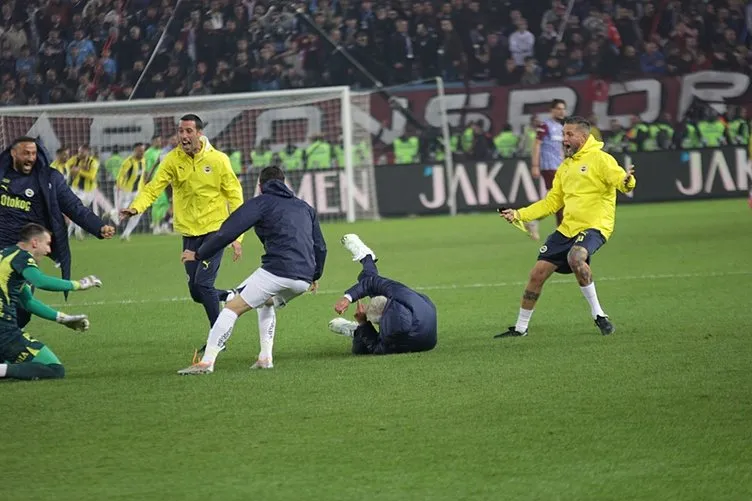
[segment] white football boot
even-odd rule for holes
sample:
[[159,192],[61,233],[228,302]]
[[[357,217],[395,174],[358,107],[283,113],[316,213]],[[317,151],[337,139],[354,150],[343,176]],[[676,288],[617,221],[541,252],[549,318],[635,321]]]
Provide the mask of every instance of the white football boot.
[[352,338],[356,329],[357,329],[358,325],[356,322],[350,321],[340,317],[338,317],[331,320],[328,325],[330,330],[335,333],[343,336]]
[[365,245],[358,235],[354,234],[347,234],[342,237],[341,242],[347,251],[348,250],[353,256],[353,261],[359,261],[369,255],[376,261],[376,255],[369,247]]
[[260,369],[272,369],[273,367],[273,363],[271,359],[259,359],[249,368],[253,370]]
[[209,374],[213,373],[214,369],[213,364],[199,362],[193,364],[186,368],[178,371],[178,375],[198,375]]

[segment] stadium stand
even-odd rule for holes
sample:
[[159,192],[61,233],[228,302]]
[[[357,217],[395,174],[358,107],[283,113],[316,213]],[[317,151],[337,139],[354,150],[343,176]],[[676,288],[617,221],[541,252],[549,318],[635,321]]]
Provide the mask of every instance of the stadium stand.
[[356,88],[368,88],[372,84],[348,66],[341,55],[328,50],[325,44],[296,20],[293,12],[302,6],[332,39],[350,48],[353,54],[385,84],[396,85],[441,75],[448,81],[496,81],[502,84],[532,84],[593,75],[617,80],[643,74],[679,75],[708,68],[752,73],[752,2],[733,0],[706,2],[699,0],[581,0],[567,1],[481,0],[428,1],[312,0],[308,2],[237,0],[4,0],[0,17],[0,68],[2,92],[0,106],[127,99],[151,57],[155,58],[133,97],[149,98],[348,84]]

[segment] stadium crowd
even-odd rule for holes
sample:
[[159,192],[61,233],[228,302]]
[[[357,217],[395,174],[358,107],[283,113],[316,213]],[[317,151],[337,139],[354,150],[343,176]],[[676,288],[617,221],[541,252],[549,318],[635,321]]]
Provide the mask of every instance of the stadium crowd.
[[575,0],[569,13],[567,0],[433,0],[311,0],[304,2],[281,0],[4,0],[0,17],[0,70],[2,91],[0,106],[127,99],[142,78],[133,97],[165,97],[348,84],[361,89],[373,85],[293,13],[302,7],[329,38],[346,47],[378,79],[389,86],[442,75],[448,81],[495,81],[501,84],[534,84],[594,75],[617,79],[643,74],[681,74],[709,68],[752,73],[752,3],[741,0],[668,0],[660,3],[647,0]]

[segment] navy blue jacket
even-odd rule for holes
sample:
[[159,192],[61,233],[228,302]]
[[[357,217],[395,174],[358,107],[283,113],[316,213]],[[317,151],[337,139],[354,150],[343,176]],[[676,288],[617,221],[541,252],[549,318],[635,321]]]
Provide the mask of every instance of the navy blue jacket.
[[280,277],[311,282],[317,280],[322,276],[327,252],[326,246],[315,211],[308,203],[294,196],[293,192],[280,180],[271,180],[261,186],[261,194],[246,201],[228,217],[219,230],[202,244],[196,254],[196,260],[200,261],[203,256],[212,256],[235,240],[241,235],[253,227],[265,250],[262,260],[262,269]]
[[[37,177],[44,205],[45,220],[36,222],[51,230],[52,236],[52,251],[50,257],[60,264],[62,278],[70,280],[71,272],[71,255],[64,215],[89,233],[101,239],[101,228],[106,224],[89,209],[82,204],[80,200],[71,190],[62,174],[50,166],[50,162],[43,148],[37,143],[37,160],[30,175]],[[8,170],[13,168],[13,162],[9,147],[0,154],[0,178],[3,178]],[[0,242],[0,249],[17,243],[18,242]]]
[[367,351],[373,354],[385,354],[427,351],[433,349],[437,342],[437,314],[436,307],[428,297],[411,289],[403,284],[377,275],[370,275],[364,277],[346,292],[354,302],[365,297],[385,296],[387,301],[381,317],[378,334],[369,322],[358,328],[358,333],[366,337]]

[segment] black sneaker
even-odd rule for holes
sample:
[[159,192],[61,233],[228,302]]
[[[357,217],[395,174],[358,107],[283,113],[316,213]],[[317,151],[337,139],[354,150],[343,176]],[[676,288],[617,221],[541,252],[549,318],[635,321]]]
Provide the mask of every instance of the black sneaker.
[[515,326],[511,326],[506,332],[501,333],[494,336],[494,338],[499,338],[518,337],[527,336],[527,331],[521,333],[517,331],[516,332]]
[[615,332],[615,328],[608,318],[604,316],[597,316],[595,320],[595,324],[600,330],[603,335],[609,335]]

